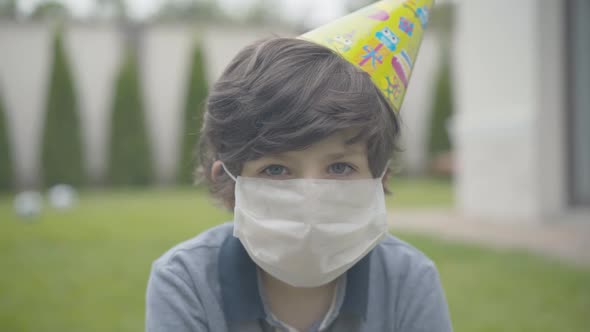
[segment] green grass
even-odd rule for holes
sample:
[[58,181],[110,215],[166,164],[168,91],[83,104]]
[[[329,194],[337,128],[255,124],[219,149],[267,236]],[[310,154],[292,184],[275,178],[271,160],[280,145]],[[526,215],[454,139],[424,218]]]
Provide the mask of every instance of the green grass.
[[[216,224],[230,219],[230,213],[214,208],[204,190],[186,189],[169,190],[97,192],[85,193],[76,209],[65,213],[47,209],[36,222],[23,222],[14,216],[9,196],[0,196],[0,331],[143,331],[144,295],[151,262],[172,246]],[[587,331],[590,326],[590,271],[571,268],[517,252],[498,252],[433,240],[429,238],[402,234],[401,237],[423,250],[437,262],[448,298],[456,331],[536,331]],[[450,186],[440,183],[397,181],[392,188],[397,194],[393,198],[395,207],[449,206]]]
[[450,179],[440,178],[429,179],[415,178],[394,178],[389,185],[389,189],[392,193],[387,198],[387,202],[391,208],[395,209],[400,208],[404,209],[409,208],[451,208],[454,203],[452,191],[452,184]]
[[524,253],[510,250],[492,250],[434,240],[419,236],[401,235],[403,239],[415,245],[435,261],[439,270],[451,311],[455,331],[498,332],[502,331],[527,332],[544,332],[557,331],[586,332],[590,331],[590,270],[575,268]]

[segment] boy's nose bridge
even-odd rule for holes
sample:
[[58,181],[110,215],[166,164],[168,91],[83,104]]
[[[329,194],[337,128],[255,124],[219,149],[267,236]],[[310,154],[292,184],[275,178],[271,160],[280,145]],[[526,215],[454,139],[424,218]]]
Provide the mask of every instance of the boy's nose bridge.
[[320,179],[324,177],[321,167],[317,166],[312,163],[305,163],[301,172],[299,175],[300,178],[305,179]]

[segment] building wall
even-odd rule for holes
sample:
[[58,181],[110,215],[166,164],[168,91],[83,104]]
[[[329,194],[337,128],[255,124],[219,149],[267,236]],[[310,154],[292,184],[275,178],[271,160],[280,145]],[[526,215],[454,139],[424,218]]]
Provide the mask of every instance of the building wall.
[[569,105],[566,100],[566,90],[569,78],[566,69],[567,54],[566,31],[566,9],[564,1],[542,0],[537,8],[537,18],[535,22],[538,32],[536,41],[539,46],[539,52],[536,58],[537,74],[535,85],[537,92],[537,110],[535,121],[535,145],[534,149],[536,164],[535,170],[539,185],[538,192],[539,198],[539,215],[543,221],[559,221],[562,216],[567,213],[568,205],[567,152],[567,143],[566,122]]
[[[225,66],[240,48],[257,39],[270,36],[273,31],[253,28],[204,27],[192,25],[150,25],[143,28],[136,37],[139,50],[140,80],[146,114],[146,119],[155,161],[156,180],[161,183],[170,183],[174,178],[179,154],[180,122],[185,100],[191,52],[198,41],[202,42],[205,48],[206,74],[210,83],[214,82]],[[53,30],[50,24],[0,21],[0,92],[5,102],[14,157],[18,187],[36,187],[40,182],[41,169],[40,160],[42,132],[52,55]],[[111,115],[115,84],[125,52],[125,44],[129,42],[123,29],[113,24],[73,23],[65,27],[65,48],[72,71],[75,91],[78,100],[85,151],[85,164],[92,181],[98,182],[104,177],[107,167]],[[290,33],[278,31],[282,36]]]
[[0,87],[6,110],[10,137],[15,146],[12,150],[17,183],[24,187],[32,186],[40,182],[40,148],[41,132],[43,123],[49,71],[53,55],[51,51],[51,35],[45,26],[40,24],[31,24],[24,26],[0,22]]
[[[210,84],[218,78],[227,64],[239,50],[255,40],[275,35],[294,36],[293,32],[270,28],[255,28],[169,24],[143,26],[130,37],[122,28],[112,24],[90,23],[70,23],[65,28],[65,47],[71,68],[79,105],[85,150],[85,165],[93,182],[100,182],[107,170],[107,163],[114,84],[124,57],[126,44],[137,46],[139,51],[140,81],[146,113],[146,119],[155,161],[155,170],[158,183],[170,183],[174,178],[178,160],[182,113],[184,107],[191,53],[196,43],[201,43],[204,49],[207,78]],[[0,91],[6,103],[17,173],[17,182],[22,186],[34,186],[40,183],[40,161],[41,133],[45,111],[52,52],[53,30],[48,24],[19,23],[0,20]],[[408,173],[420,173],[425,169],[429,119],[434,84],[439,64],[440,46],[433,35],[426,34],[402,111],[404,159]]]
[[410,83],[400,113],[402,125],[403,152],[401,156],[403,160],[404,172],[410,175],[423,175],[428,171],[429,161],[428,144],[429,144],[432,109],[435,90],[441,62],[442,52],[440,42],[435,33],[426,33],[414,66]]
[[181,122],[186,93],[185,89],[189,76],[191,53],[195,44],[195,31],[188,26],[152,26],[143,31],[140,53],[141,78],[146,116],[155,162],[154,167],[157,181],[161,183],[168,183],[174,181],[177,161],[179,157],[180,148],[179,144],[180,134],[183,129]]
[[110,130],[112,101],[114,97],[114,83],[118,74],[123,58],[123,45],[124,41],[118,29],[113,26],[80,25],[74,29],[67,29],[65,43],[75,85],[78,100],[86,160],[86,168],[92,182],[98,182],[104,177],[107,170],[108,140]]
[[457,2],[457,15],[454,58],[457,115],[454,123],[457,161],[459,169],[456,180],[457,207],[467,216],[514,222],[541,222],[562,214],[565,209],[564,144],[563,121],[566,107],[563,98],[565,80],[563,76],[564,54],[563,36],[564,14],[561,2],[549,0],[494,1],[466,0]]
[[586,0],[568,0],[568,23],[568,71],[570,84],[567,97],[570,111],[567,123],[568,141],[569,168],[571,184],[569,201],[576,206],[590,208],[590,149],[588,144],[590,140],[590,96],[588,92],[590,85],[590,39],[587,35],[590,31],[590,2]]

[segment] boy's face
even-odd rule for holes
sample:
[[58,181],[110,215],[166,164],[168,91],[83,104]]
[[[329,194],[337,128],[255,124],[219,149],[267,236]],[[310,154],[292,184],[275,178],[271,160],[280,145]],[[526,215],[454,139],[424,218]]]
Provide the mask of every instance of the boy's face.
[[241,175],[245,177],[255,177],[281,180],[286,179],[306,178],[317,179],[336,179],[345,180],[373,178],[369,167],[366,142],[361,141],[350,144],[346,142],[358,134],[357,130],[345,130],[336,133],[312,145],[304,150],[291,151],[265,156],[259,159],[246,162],[243,166]]

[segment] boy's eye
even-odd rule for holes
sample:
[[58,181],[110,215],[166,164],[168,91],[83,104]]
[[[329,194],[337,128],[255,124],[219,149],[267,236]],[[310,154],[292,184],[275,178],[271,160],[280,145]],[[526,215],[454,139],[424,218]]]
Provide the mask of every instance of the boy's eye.
[[287,169],[283,166],[279,165],[270,165],[263,170],[263,173],[268,176],[279,176],[284,175],[287,173]]
[[329,173],[334,174],[340,175],[344,175],[348,174],[354,170],[349,164],[341,162],[337,163],[335,163],[329,166]]

